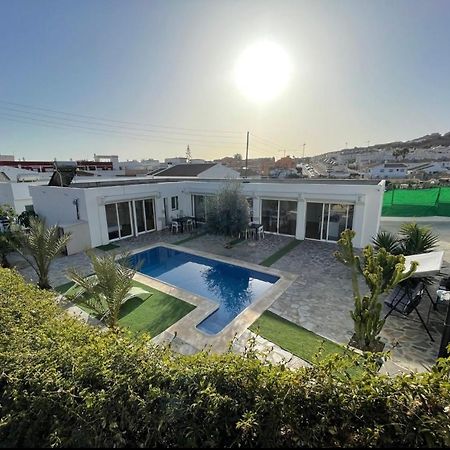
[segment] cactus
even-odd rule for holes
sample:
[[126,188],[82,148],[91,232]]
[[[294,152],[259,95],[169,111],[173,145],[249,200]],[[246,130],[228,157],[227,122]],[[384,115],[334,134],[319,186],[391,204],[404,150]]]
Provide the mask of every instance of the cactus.
[[[410,277],[417,267],[417,262],[412,263],[409,271],[405,273],[405,259],[403,255],[392,255],[383,248],[374,253],[373,247],[369,245],[364,248],[362,258],[355,254],[352,241],[355,235],[354,231],[346,230],[341,233],[341,237],[338,243],[339,250],[334,254],[338,261],[351,268],[354,306],[351,316],[354,322],[354,340],[359,349],[369,351],[375,350],[380,340],[379,335],[385,322],[381,317],[382,305],[379,301],[379,295],[388,292],[399,283]],[[361,296],[358,277],[360,273],[363,277],[369,290],[367,294]]]

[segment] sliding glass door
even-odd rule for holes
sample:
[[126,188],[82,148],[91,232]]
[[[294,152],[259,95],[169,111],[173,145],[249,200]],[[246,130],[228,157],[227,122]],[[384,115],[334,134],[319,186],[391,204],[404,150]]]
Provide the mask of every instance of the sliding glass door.
[[139,234],[155,230],[154,209],[154,203],[153,199],[147,199],[143,200],[135,200],[134,202],[136,222],[136,233]]
[[132,227],[131,202],[120,202],[111,204],[105,205],[107,223],[109,240],[116,240],[132,236],[133,232]]
[[206,197],[203,195],[194,195],[192,196],[193,208],[194,216],[198,222],[205,222],[206,220]]
[[273,200],[268,200],[262,199],[261,216],[261,222],[264,228],[264,231],[275,233],[295,236],[296,232],[297,214],[297,201]]
[[109,240],[112,241],[155,230],[154,199],[138,200],[114,203],[105,205],[106,219],[107,223],[108,235]]
[[340,234],[346,229],[352,229],[353,223],[354,205],[343,204],[323,203],[308,202],[306,213],[305,236],[307,238],[328,241],[336,241],[340,238]]

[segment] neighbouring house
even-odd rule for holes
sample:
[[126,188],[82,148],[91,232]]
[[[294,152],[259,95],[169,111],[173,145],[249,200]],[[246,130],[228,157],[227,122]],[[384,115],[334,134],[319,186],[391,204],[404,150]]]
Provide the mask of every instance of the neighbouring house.
[[219,163],[190,163],[188,164],[178,164],[163,170],[153,175],[154,178],[185,178],[189,177],[201,179],[218,179],[239,178],[241,173],[229,167],[227,167]]
[[[44,217],[49,225],[57,224],[64,230],[72,233],[72,238],[66,249],[69,254],[130,237],[163,229],[170,225],[172,218],[181,215],[194,216],[199,223],[204,222],[207,215],[206,197],[216,195],[226,183],[223,179],[169,178],[133,178],[96,179],[74,182],[69,187],[47,186],[31,186],[30,190],[35,210],[40,216]],[[378,231],[385,181],[364,180],[298,179],[241,180],[242,192],[246,196],[253,220],[263,225],[265,232],[295,237],[297,239],[309,239],[336,243],[344,229],[349,228],[356,232],[354,245],[359,248],[369,243]]]
[[381,163],[383,164],[378,164],[369,168],[369,174],[370,178],[375,179],[408,178],[408,165],[403,163]]
[[49,179],[50,179],[51,173],[40,173],[28,170],[7,166],[0,166],[0,205],[8,205],[14,208],[17,213],[19,214],[26,210],[33,210],[32,199],[29,190],[29,186],[36,185],[47,184]]

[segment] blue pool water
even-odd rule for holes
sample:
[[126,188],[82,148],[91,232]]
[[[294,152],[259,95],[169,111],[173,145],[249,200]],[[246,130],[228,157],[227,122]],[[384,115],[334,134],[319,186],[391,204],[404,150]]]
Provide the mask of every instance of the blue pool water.
[[219,332],[245,308],[263,295],[272,285],[278,281],[279,277],[252,270],[246,268],[199,256],[165,247],[160,246],[133,255],[131,261],[133,265],[138,265],[139,272],[190,292],[207,298],[219,304],[219,308],[199,324],[197,328],[209,334],[215,334]]

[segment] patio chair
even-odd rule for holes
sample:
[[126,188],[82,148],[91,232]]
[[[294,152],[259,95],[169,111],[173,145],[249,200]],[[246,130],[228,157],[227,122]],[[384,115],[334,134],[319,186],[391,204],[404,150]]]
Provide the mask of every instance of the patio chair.
[[[403,287],[404,291],[403,295],[394,303],[391,303],[391,307],[390,311],[386,314],[385,319],[394,311],[395,311],[406,317],[410,315],[414,311],[415,311],[432,342],[434,342],[434,339],[431,334],[418,309],[424,295],[425,291],[425,287],[423,282],[419,281],[418,283]],[[401,301],[406,298],[406,303]]]
[[257,238],[260,239],[264,239],[264,229],[263,225],[262,225],[258,227],[256,231],[257,235]]
[[186,231],[190,231],[192,232],[194,227],[193,224],[193,220],[189,218],[190,219],[186,219],[185,228],[186,226]]
[[171,225],[171,229],[172,233],[178,233],[180,226],[179,222],[175,221],[172,221]]

